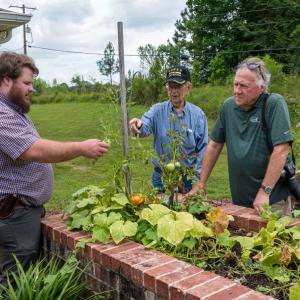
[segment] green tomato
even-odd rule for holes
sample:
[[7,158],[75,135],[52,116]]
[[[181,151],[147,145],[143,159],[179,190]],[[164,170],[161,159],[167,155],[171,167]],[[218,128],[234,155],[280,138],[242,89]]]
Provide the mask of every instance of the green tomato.
[[174,171],[175,169],[175,164],[171,162],[167,164],[166,167],[168,171]]
[[180,162],[176,161],[175,163],[175,167],[178,168],[182,167],[181,166]]
[[111,140],[110,139],[106,137],[106,139],[105,137],[103,141],[109,145],[110,147],[111,145]]

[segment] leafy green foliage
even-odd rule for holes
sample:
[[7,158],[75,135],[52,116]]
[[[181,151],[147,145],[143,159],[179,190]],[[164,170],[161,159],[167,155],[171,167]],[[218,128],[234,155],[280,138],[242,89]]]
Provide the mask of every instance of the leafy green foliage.
[[[294,0],[279,1],[275,0],[264,2],[256,0],[255,1],[237,0],[238,1],[226,0],[209,1],[207,0],[191,0],[186,2],[186,7],[181,14],[181,18],[176,23],[176,29],[173,39],[175,45],[187,49],[191,61],[196,59],[202,62],[200,72],[202,80],[207,80],[211,74],[220,74],[225,80],[226,72],[222,72],[225,65],[226,70],[231,70],[241,61],[253,53],[251,50],[255,51],[255,55],[263,56],[268,53],[275,60],[283,64],[286,71],[291,72],[291,70],[299,72],[299,59],[296,52],[269,51],[268,49],[278,49],[294,47],[299,47],[299,26],[297,21],[300,17],[299,2]],[[224,65],[220,66],[219,71],[216,70],[216,65],[209,64],[214,60],[216,55],[224,55]]]
[[81,229],[85,231],[92,231],[92,241],[99,241],[105,244],[109,242],[111,236],[115,243],[119,243],[126,237],[135,236],[137,229],[137,224],[134,222],[137,218],[134,213],[134,208],[123,193],[115,193],[114,189],[108,188],[100,188],[96,186],[88,186],[79,190],[72,195],[74,200],[65,210],[69,215],[69,219],[67,223],[70,229]]
[[[61,268],[61,266],[58,259],[52,258],[46,265],[45,261],[41,261],[33,265],[32,264],[26,272],[16,258],[16,265],[17,269],[16,272],[12,273],[12,278],[7,277],[8,283],[8,287],[1,285],[0,288],[5,292],[5,298],[0,295],[0,299],[13,300],[27,299],[42,300],[75,300],[79,298],[84,289],[84,285],[81,280],[85,270],[79,270],[79,262],[74,256],[70,256]],[[86,299],[104,299],[103,293],[101,294],[96,294]],[[13,286],[12,280],[15,282]]]
[[109,42],[104,50],[104,57],[101,59],[97,61],[97,65],[101,74],[103,74],[105,76],[109,76],[111,85],[112,85],[112,75],[118,72],[119,72],[119,64],[118,60],[115,59],[115,50],[113,45],[112,42]]

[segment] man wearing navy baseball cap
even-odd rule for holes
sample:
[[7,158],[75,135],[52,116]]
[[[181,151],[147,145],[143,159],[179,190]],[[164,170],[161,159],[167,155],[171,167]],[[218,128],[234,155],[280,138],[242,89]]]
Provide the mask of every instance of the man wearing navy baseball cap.
[[[185,158],[180,162],[181,166],[185,165],[188,168],[196,168],[194,180],[198,181],[202,168],[202,160],[208,141],[207,119],[203,111],[197,106],[186,101],[186,98],[192,88],[191,78],[190,73],[187,67],[179,65],[168,68],[166,76],[166,86],[169,100],[155,104],[143,115],[141,119],[137,118],[133,118],[129,123],[130,131],[134,134],[139,134],[141,138],[154,134],[154,139],[153,148],[158,156],[166,161],[170,158],[170,148],[164,146],[171,143],[168,134],[170,130],[180,131],[184,130],[184,141],[181,149]],[[164,193],[165,188],[161,176],[162,171],[156,159],[152,159],[154,170],[152,177],[152,181],[153,185],[157,190],[159,194]],[[193,181],[183,177],[184,186],[180,187],[180,192],[190,196],[197,191],[198,187],[192,183]],[[173,123],[174,128],[170,128],[171,125],[170,118],[172,114],[178,122]]]

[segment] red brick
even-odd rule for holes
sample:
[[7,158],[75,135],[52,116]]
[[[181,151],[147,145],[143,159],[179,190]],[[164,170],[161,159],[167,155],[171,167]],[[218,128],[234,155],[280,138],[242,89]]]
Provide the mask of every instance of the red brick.
[[218,276],[213,279],[198,286],[190,289],[186,291],[187,300],[194,300],[208,296],[215,292],[217,292],[230,287],[237,284],[232,281],[228,279]]
[[121,274],[122,275],[131,277],[131,271],[133,266],[137,264],[146,262],[155,257],[160,257],[162,253],[155,252],[144,247],[140,248],[133,249],[122,254],[116,256],[115,259],[121,262],[120,270]]
[[156,282],[156,286],[157,294],[163,298],[168,298],[169,296],[169,286],[176,283],[178,281],[184,279],[197,273],[198,275],[202,270],[198,268],[189,264],[183,264],[180,269],[178,269],[174,272],[161,276],[157,277]]
[[213,294],[213,295],[203,298],[206,300],[220,300],[218,299],[227,300],[231,300],[239,296],[245,295],[246,294],[250,291],[251,291],[250,289],[244,286],[240,285],[236,285],[229,288],[219,292]]
[[92,248],[92,256],[93,260],[97,263],[102,263],[102,251],[107,249],[114,248],[115,246],[115,244],[102,244],[98,243],[94,245],[96,246]]
[[184,263],[175,259],[174,260],[164,265],[159,266],[149,270],[144,271],[144,287],[149,290],[155,292],[156,292],[156,280],[158,277],[166,274],[181,268]]
[[195,286],[197,286],[213,279],[220,276],[210,272],[204,271],[199,268],[200,272],[199,274],[192,275],[192,276],[179,281],[174,284],[174,285],[170,286],[170,291],[171,299],[173,300],[182,299],[186,291],[186,290],[190,289]]
[[233,216],[240,216],[244,214],[249,213],[249,214],[253,213],[253,209],[252,208],[242,207],[240,207],[242,208],[236,211],[231,213]]
[[80,240],[81,239],[83,239],[88,236],[88,234],[80,231],[81,232],[76,232],[68,234],[67,235],[67,248],[70,250],[74,250],[77,242],[76,238]]
[[244,209],[244,207],[235,205],[231,203],[229,203],[222,205],[221,208],[226,214],[231,214],[240,210]]
[[143,287],[144,285],[144,272],[155,267],[158,267],[167,263],[174,260],[174,258],[170,256],[161,253],[157,253],[157,254],[151,256],[151,258],[147,257],[148,259],[145,260],[139,263],[132,266],[131,275],[131,279],[135,284],[135,285],[139,287]]
[[61,238],[61,234],[62,230],[66,229],[66,227],[67,226],[63,225],[62,226],[54,228],[53,229],[53,240],[59,242],[60,242]]

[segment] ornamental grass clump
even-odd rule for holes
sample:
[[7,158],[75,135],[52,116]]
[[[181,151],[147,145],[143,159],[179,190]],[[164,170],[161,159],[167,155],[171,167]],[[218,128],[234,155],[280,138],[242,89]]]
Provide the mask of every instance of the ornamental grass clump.
[[[85,270],[79,269],[79,261],[72,255],[62,266],[57,258],[53,258],[46,264],[44,260],[40,261],[33,265],[32,264],[26,272],[16,258],[16,272],[12,273],[11,278],[7,276],[8,286],[0,285],[1,293],[0,299],[11,300],[59,300],[74,300],[78,299],[84,290],[84,285],[81,280],[81,279]],[[89,300],[104,299],[103,294],[99,294],[88,297]]]

